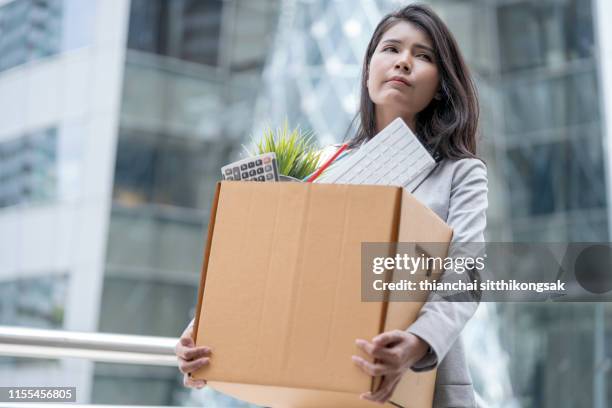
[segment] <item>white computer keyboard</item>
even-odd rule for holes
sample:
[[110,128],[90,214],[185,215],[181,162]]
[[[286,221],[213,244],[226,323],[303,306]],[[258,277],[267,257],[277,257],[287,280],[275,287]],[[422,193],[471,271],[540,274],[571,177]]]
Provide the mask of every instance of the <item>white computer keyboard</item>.
[[332,166],[314,182],[321,183],[368,184],[405,186],[425,171],[432,168],[436,163],[434,159],[401,118],[397,118],[393,121],[378,134],[356,151]]

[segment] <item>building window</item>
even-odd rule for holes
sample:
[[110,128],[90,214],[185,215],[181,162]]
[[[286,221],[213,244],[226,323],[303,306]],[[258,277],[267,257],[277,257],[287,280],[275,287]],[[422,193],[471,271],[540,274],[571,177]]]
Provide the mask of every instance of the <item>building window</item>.
[[68,275],[55,275],[39,276],[3,281],[0,287],[0,325],[11,325],[55,329],[59,329],[63,327],[65,305],[64,303],[67,296],[68,282]]
[[57,159],[57,128],[49,128],[21,136],[21,137],[0,143],[0,208],[19,204],[45,202],[55,198],[57,187],[56,165]]
[[514,219],[526,217],[568,212],[589,211],[606,208],[607,203],[604,183],[604,159],[599,136],[600,130],[586,127],[574,130],[567,139],[558,141],[533,145],[519,146],[508,151],[506,174],[509,185],[511,214]]
[[506,127],[506,131],[515,142],[526,137],[526,133],[579,125],[591,124],[599,122],[599,94],[597,77],[595,69],[590,63],[585,69],[577,72],[571,72],[565,75],[550,75],[534,80],[523,78],[514,81],[509,81],[502,89]]
[[517,71],[527,69],[558,66],[570,61],[592,57],[594,53],[594,37],[592,19],[591,0],[571,0],[556,2],[532,0],[510,2],[510,4],[499,7],[497,15],[501,54],[501,67],[503,72]]
[[224,1],[218,0],[198,1],[194,0],[132,0],[131,5],[128,38],[128,48],[199,63],[207,65],[216,66],[218,62],[220,29],[222,20],[221,16]]
[[0,8],[0,71],[8,69],[22,64],[31,61],[58,53],[61,47],[63,0],[20,0],[10,2]]
[[216,181],[220,179],[220,167],[228,162],[233,142],[229,140],[196,140],[143,132],[123,131],[118,141],[113,198],[116,203],[129,207],[146,204],[156,204],[201,209],[208,208],[214,191]]

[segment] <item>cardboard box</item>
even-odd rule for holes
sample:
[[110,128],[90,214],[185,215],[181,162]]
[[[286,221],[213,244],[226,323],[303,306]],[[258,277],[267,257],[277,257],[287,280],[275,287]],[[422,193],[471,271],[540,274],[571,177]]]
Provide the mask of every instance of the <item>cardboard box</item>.
[[[377,386],[376,380],[362,372],[351,360],[353,353],[368,358],[355,344],[355,338],[370,339],[381,332],[407,328],[415,319],[423,302],[361,302],[361,242],[450,242],[453,231],[431,211],[399,187],[299,183],[265,183],[225,181],[218,184],[212,209],[202,270],[195,329],[196,345],[209,345],[213,350],[211,364],[193,374],[195,378],[205,378],[211,387],[240,399],[264,406],[281,407],[378,407],[382,405],[359,399],[359,395]],[[436,370],[423,373],[407,372],[390,400],[397,406],[416,408],[432,406]]]

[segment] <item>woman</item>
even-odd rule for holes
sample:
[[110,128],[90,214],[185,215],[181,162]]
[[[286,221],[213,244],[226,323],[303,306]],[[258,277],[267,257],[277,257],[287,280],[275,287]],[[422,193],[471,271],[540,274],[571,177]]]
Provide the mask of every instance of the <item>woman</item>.
[[[356,135],[349,143],[349,147],[356,148],[373,137],[397,117],[401,117],[413,131],[438,157],[438,162],[432,170],[412,181],[405,188],[447,222],[454,232],[449,257],[461,254],[467,247],[456,243],[483,243],[486,223],[487,195],[486,166],[476,156],[478,113],[477,95],[467,67],[452,34],[438,16],[427,6],[410,5],[384,17],[375,30],[367,49],[362,71],[360,109],[358,115],[360,122]],[[383,333],[371,340],[356,339],[356,344],[376,362],[371,363],[358,356],[352,356],[354,362],[368,375],[384,376],[378,391],[362,393],[362,398],[382,403],[389,399],[403,374],[408,370],[423,371],[437,368],[434,407],[476,407],[474,392],[459,334],[476,309],[479,299],[468,292],[458,300],[438,298],[432,293],[414,323],[404,331],[399,330]],[[180,369],[185,375],[185,385],[197,387],[205,386],[205,381],[194,381],[187,374],[210,362],[210,351],[203,347],[194,348],[191,338],[191,328],[186,328],[176,349]],[[442,279],[457,279],[459,275],[446,271]],[[463,279],[474,278],[464,274]]]

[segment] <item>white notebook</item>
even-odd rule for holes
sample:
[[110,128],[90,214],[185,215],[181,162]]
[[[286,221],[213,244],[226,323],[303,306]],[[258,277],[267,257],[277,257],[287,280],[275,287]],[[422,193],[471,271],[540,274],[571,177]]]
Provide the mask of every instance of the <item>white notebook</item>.
[[435,166],[435,160],[401,118],[397,118],[374,137],[356,151],[332,166],[314,181],[318,183],[365,184],[405,186],[421,174]]

